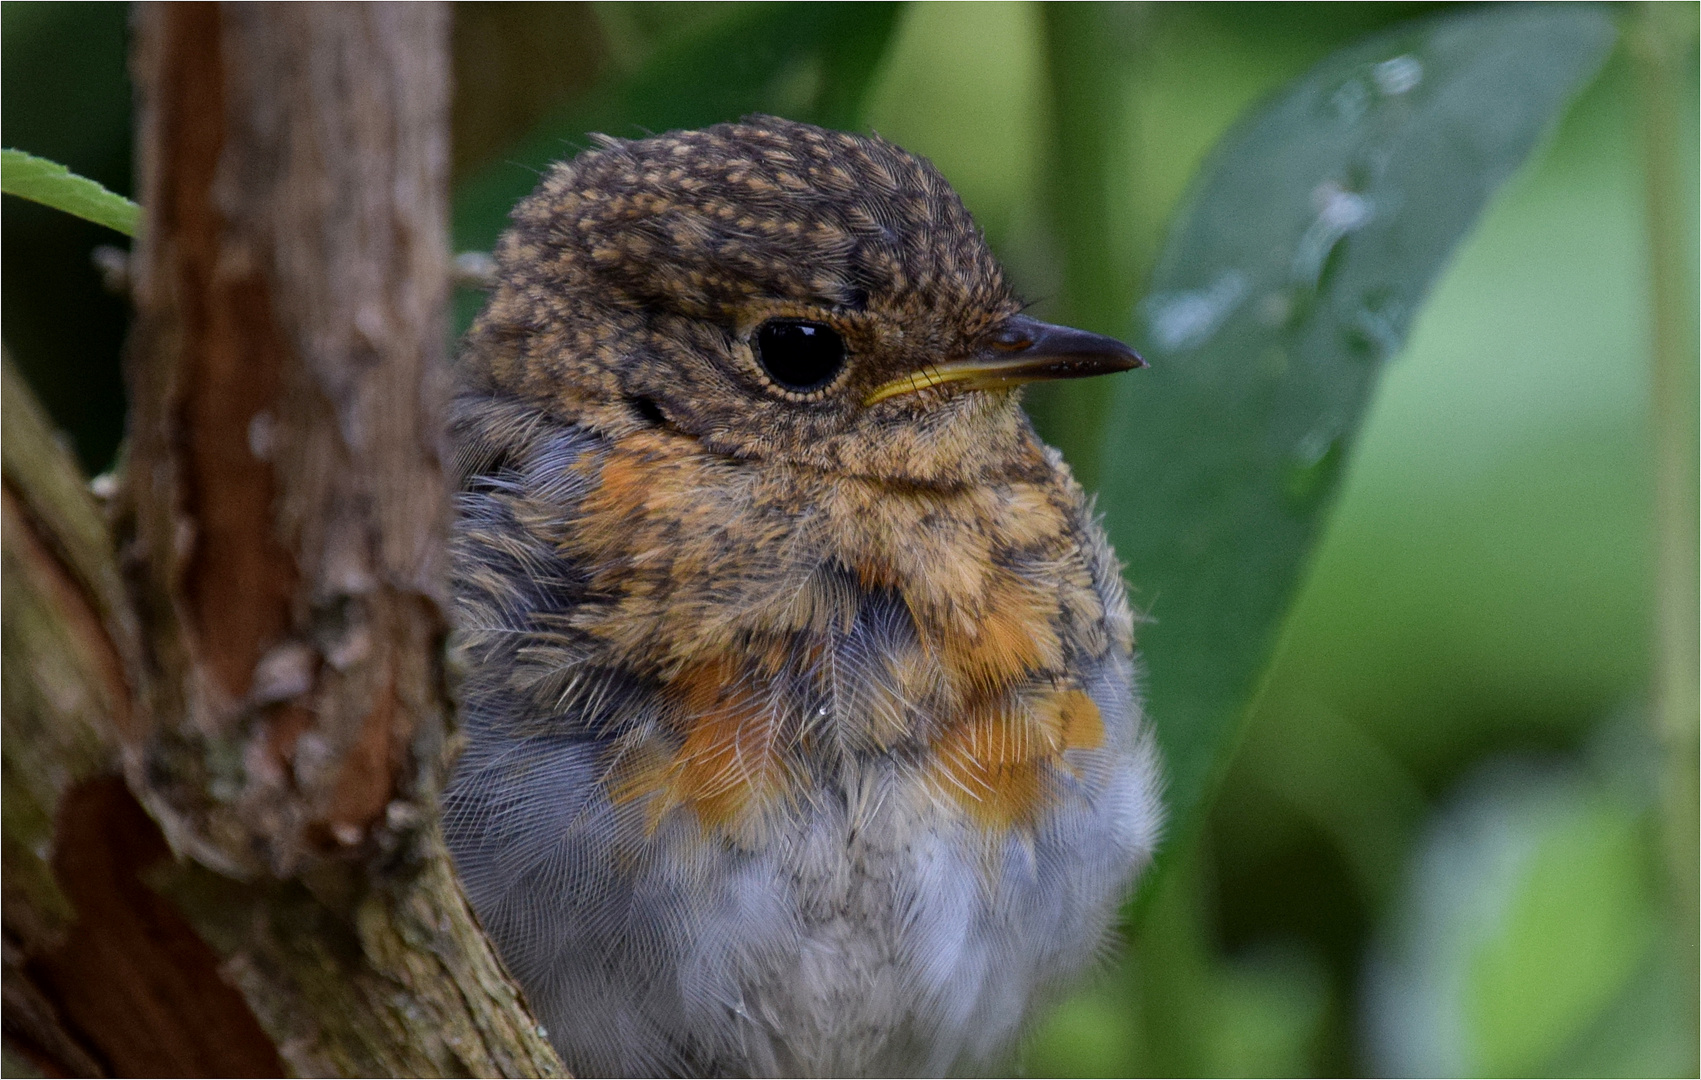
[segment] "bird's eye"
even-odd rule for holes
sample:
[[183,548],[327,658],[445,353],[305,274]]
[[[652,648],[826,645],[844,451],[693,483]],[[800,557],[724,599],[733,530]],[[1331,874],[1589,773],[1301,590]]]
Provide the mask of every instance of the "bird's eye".
[[846,352],[844,341],[836,331],[823,323],[786,319],[772,319],[758,327],[754,341],[756,358],[767,375],[782,389],[796,393],[807,393],[821,388],[833,381],[844,367]]

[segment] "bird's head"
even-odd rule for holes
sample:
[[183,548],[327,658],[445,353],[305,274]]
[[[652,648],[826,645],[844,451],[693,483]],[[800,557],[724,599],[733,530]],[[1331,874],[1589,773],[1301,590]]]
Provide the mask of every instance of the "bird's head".
[[663,427],[722,455],[788,462],[838,473],[922,484],[965,483],[1031,452],[1014,391],[1023,382],[1121,371],[1142,363],[1132,350],[1111,339],[1024,317],[983,237],[956,194],[931,164],[885,141],[764,116],[743,122],[631,141],[601,139],[597,147],[553,168],[533,195],[518,205],[497,253],[499,286],[468,337],[468,372],[482,388],[525,396],[563,417],[618,437],[643,427]]

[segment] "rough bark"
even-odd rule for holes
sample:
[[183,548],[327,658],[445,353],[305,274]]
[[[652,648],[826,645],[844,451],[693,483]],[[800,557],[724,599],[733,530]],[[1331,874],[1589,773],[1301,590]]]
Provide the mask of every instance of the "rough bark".
[[133,58],[144,229],[131,259],[137,320],[131,345],[129,461],[107,521],[11,374],[5,387],[5,991],[7,1048],[47,1071],[79,1075],[555,1075],[561,1068],[466,907],[437,833],[435,805],[452,728],[443,659],[447,494],[439,435],[446,385],[448,16],[444,5],[144,5],[136,9]]

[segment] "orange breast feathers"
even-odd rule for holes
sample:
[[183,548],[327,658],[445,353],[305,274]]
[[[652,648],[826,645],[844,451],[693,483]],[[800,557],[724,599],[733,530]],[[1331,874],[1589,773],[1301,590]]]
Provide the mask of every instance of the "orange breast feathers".
[[[748,840],[760,834],[762,815],[798,807],[814,765],[842,752],[827,725],[848,722],[842,717],[815,724],[782,690],[754,675],[750,667],[730,658],[693,667],[667,688],[671,717],[666,732],[649,732],[629,741],[617,757],[608,784],[616,803],[643,801],[646,830],[652,833],[671,812],[688,811],[705,830]],[[1048,687],[1004,694],[999,701],[977,704],[961,714],[934,717],[933,730],[915,739],[927,749],[917,774],[939,797],[950,800],[987,829],[1034,828],[1053,799],[1053,785],[1068,768],[1068,751],[1097,749],[1105,732],[1097,705],[1081,689]]]
[[1073,667],[1102,657],[1109,647],[1102,603],[1076,540],[1080,493],[1065,476],[943,493],[894,490],[776,468],[735,470],[648,438],[624,442],[591,462],[599,480],[559,539],[591,572],[597,596],[572,618],[606,650],[603,659],[637,671],[659,687],[658,721],[618,737],[608,783],[616,802],[641,804],[651,831],[674,812],[690,812],[705,829],[740,837],[759,829],[762,816],[799,805],[808,783],[844,757],[898,751],[933,792],[988,829],[1031,828],[1051,803],[1072,751],[1093,750],[1104,741],[1102,719]]
[[736,658],[724,657],[693,666],[668,685],[671,738],[643,738],[617,764],[610,790],[616,803],[645,798],[646,829],[652,833],[666,815],[681,807],[693,813],[706,830],[743,831],[748,813],[791,793],[796,777],[789,759],[800,747],[785,753],[781,745],[792,718],[748,674],[746,664]]

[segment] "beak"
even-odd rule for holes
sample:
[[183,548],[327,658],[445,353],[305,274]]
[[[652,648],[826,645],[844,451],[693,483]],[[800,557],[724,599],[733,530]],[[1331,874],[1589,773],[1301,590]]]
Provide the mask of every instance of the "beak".
[[1035,381],[1081,378],[1145,367],[1146,363],[1134,350],[1112,338],[1080,330],[1050,324],[1019,315],[1011,318],[983,349],[969,359],[922,369],[896,378],[876,388],[863,400],[866,407],[892,397],[950,383],[966,389],[1004,389]]

